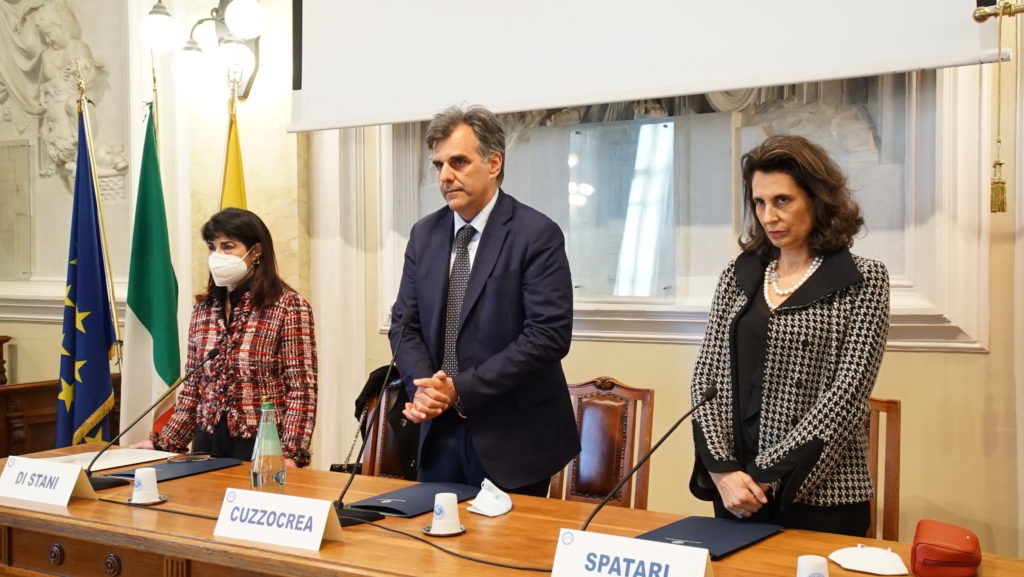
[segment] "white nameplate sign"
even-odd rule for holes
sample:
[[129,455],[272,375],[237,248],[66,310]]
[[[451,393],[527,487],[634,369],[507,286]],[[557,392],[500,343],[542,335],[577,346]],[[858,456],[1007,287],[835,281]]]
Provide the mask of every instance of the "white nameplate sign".
[[562,528],[560,533],[553,566],[552,577],[713,577],[708,549],[676,545]]
[[214,532],[214,536],[299,548],[314,551],[319,550],[322,539],[342,541],[342,529],[331,501],[271,493],[229,488],[226,492]]
[[10,456],[0,477],[0,496],[28,501],[60,506],[67,506],[71,496],[96,500],[97,497],[81,467],[77,465],[54,462],[47,460]]

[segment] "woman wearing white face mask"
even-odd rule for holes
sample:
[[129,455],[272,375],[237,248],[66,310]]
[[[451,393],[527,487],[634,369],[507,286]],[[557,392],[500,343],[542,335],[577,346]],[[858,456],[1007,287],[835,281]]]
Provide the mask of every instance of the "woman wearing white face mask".
[[262,219],[247,210],[228,208],[214,215],[201,229],[210,251],[208,258],[210,274],[206,293],[198,295],[189,326],[187,372],[200,364],[214,347],[220,352],[181,387],[173,415],[162,431],[150,433],[150,439],[131,446],[135,448],[153,448],[184,453],[193,442],[193,452],[250,460],[258,424],[262,397],[266,397],[277,405],[282,451],[289,466],[306,466],[310,459],[310,444],[315,422],[317,390],[317,362],[312,312],[308,303],[278,276],[272,238]]

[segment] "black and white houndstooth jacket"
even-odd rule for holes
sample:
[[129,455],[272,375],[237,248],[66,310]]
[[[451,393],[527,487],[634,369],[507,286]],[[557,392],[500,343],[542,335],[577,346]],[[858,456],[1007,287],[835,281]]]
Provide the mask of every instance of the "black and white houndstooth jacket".
[[[883,263],[853,255],[846,249],[826,255],[819,269],[770,316],[763,376],[759,452],[745,470],[758,482],[773,484],[783,507],[794,501],[816,506],[832,506],[864,501],[873,496],[867,462],[867,438],[865,428],[869,399],[883,355],[889,324],[889,278]],[[709,501],[719,496],[708,473],[741,470],[733,448],[738,429],[732,416],[737,374],[734,369],[734,323],[753,298],[761,298],[766,265],[754,253],[746,252],[730,263],[720,277],[690,386],[694,405],[712,383],[718,387],[718,396],[694,415],[694,433],[697,455],[690,487],[695,496]]]

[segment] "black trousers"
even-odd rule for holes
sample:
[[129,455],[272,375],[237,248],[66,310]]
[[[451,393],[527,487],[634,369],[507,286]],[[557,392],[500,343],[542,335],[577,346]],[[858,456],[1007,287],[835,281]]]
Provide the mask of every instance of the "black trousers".
[[[827,507],[813,506],[801,503],[791,503],[783,511],[776,500],[769,496],[769,502],[754,514],[741,520],[745,522],[755,522],[770,523],[793,529],[802,529],[861,537],[865,537],[870,521],[870,501]],[[720,499],[715,499],[714,504],[715,517],[719,518],[737,520],[736,516],[726,510]]]
[[[420,466],[417,479],[422,482],[456,482],[479,487],[487,474],[472,442],[465,419],[458,417],[454,411],[447,411],[435,419],[423,443]],[[543,497],[547,496],[550,479],[548,478],[525,486],[512,488],[503,486],[491,479],[499,488],[509,493]]]
[[208,433],[197,428],[193,443],[193,453],[205,453],[217,458],[236,458],[243,461],[251,461],[256,438],[248,438],[250,439],[231,437],[227,425],[227,417],[222,415],[212,434]]

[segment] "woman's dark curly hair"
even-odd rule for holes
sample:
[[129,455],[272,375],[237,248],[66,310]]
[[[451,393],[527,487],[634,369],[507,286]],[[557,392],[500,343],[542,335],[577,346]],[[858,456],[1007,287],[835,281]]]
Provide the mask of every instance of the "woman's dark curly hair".
[[776,135],[768,138],[761,144],[743,155],[741,161],[744,202],[744,230],[739,239],[740,246],[745,250],[754,250],[765,262],[778,257],[778,250],[770,241],[756,215],[756,209],[752,196],[752,180],[755,172],[788,174],[800,189],[810,197],[813,210],[814,225],[807,242],[813,254],[824,254],[852,246],[854,237],[865,223],[858,205],[854,200],[842,170],[822,148],[803,137],[790,135]]

